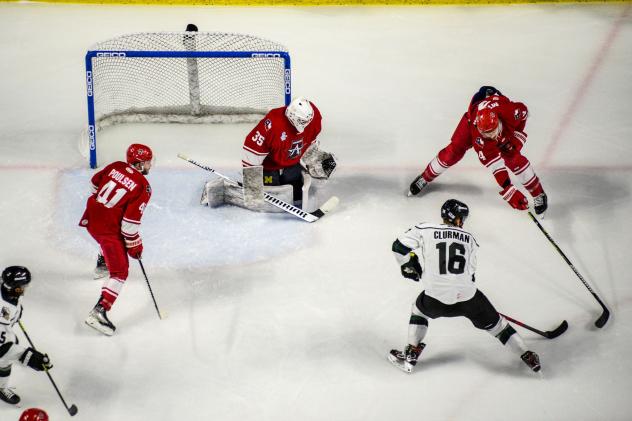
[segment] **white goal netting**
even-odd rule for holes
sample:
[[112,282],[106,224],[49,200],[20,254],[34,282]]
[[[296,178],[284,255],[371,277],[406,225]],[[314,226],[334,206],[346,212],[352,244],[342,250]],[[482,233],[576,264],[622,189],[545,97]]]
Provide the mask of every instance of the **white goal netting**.
[[129,122],[223,123],[229,122],[257,121],[272,108],[285,105],[290,95],[290,79],[289,56],[285,47],[272,41],[248,35],[225,33],[197,32],[162,32],[125,35],[93,45],[86,55],[86,71],[89,123],[80,148],[95,149],[96,133],[108,125]]

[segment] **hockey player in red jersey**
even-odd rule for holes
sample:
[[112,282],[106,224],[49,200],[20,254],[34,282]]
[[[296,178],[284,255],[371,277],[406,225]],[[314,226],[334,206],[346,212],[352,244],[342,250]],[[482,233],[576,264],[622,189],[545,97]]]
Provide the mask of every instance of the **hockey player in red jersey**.
[[49,418],[47,414],[44,410],[37,408],[30,408],[25,410],[24,410],[19,419],[19,421],[49,421]]
[[491,171],[501,189],[500,194],[514,209],[524,210],[528,209],[528,200],[511,182],[508,171],[509,169],[534,199],[534,211],[539,215],[544,213],[548,206],[546,194],[528,159],[520,153],[526,141],[527,135],[524,131],[528,115],[527,107],[523,103],[511,101],[494,87],[484,85],[472,98],[468,110],[462,117],[451,139],[451,143],[440,151],[436,157],[429,163],[424,171],[410,184],[409,196],[418,194],[432,181],[450,167],[460,161],[468,149],[474,148],[481,163]]
[[336,163],[332,154],[318,150],[317,138],[321,131],[322,116],[319,110],[313,103],[304,98],[296,98],[288,106],[273,109],[253,128],[244,141],[243,150],[242,166],[246,168],[254,166],[263,166],[263,181],[265,186],[292,185],[294,200],[298,201],[302,199],[302,189],[304,182],[303,164],[311,177],[323,179],[327,179],[335,169]]
[[128,275],[129,263],[128,256],[140,260],[143,250],[143,245],[139,230],[142,216],[151,196],[151,186],[145,177],[152,167],[153,155],[151,148],[141,144],[131,144],[127,150],[126,162],[118,161],[111,163],[94,175],[91,180],[93,193],[88,200],[80,225],[86,228],[99,245],[109,272],[109,277],[103,284],[99,300],[84,322],[90,326],[107,335],[112,335],[116,327],[111,323],[106,314],[111,308],[117,298]]

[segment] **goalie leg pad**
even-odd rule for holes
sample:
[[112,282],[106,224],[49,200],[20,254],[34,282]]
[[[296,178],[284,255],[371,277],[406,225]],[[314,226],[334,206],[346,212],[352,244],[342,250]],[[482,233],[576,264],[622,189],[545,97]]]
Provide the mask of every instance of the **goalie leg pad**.
[[312,182],[312,178],[308,173],[304,172],[302,172],[303,181],[302,190],[302,201],[301,206],[302,210],[307,212],[308,210],[307,211],[309,204],[309,190]]
[[263,206],[264,202],[264,198],[263,194],[264,190],[263,179],[263,167],[261,166],[243,167],[243,191],[245,207],[250,208],[257,208]]
[[[224,195],[225,203],[230,204],[254,211],[265,212],[283,213],[284,211],[266,202],[250,207],[251,203],[247,205],[244,199],[244,193],[242,188],[226,182],[225,186]],[[292,202],[293,190],[292,185],[282,185],[278,186],[265,186],[263,191],[283,201],[290,203]]]
[[201,205],[207,205],[210,207],[217,207],[225,203],[225,181],[220,178],[216,178],[209,181],[204,185],[200,202]]

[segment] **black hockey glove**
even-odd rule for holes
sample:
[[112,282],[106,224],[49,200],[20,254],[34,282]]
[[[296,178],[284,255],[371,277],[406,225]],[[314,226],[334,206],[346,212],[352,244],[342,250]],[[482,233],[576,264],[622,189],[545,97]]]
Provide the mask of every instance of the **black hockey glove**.
[[29,347],[25,351],[19,359],[22,364],[31,368],[37,371],[49,370],[53,367],[48,356],[48,355],[41,353],[33,348]]
[[422,273],[422,269],[419,262],[418,256],[413,252],[409,253],[410,258],[408,262],[402,264],[401,269],[402,276],[417,282],[420,280]]

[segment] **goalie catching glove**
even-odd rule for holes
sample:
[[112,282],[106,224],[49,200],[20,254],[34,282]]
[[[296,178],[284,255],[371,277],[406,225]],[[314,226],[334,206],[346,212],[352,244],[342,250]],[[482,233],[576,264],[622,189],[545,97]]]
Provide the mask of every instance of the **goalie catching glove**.
[[418,257],[414,252],[410,252],[408,256],[409,256],[409,260],[401,265],[401,271],[402,275],[406,278],[411,279],[416,282],[420,280],[423,272]]
[[320,150],[315,143],[306,151],[301,160],[302,165],[306,169],[310,176],[316,179],[329,179],[333,173],[337,165],[336,159],[333,154]]

